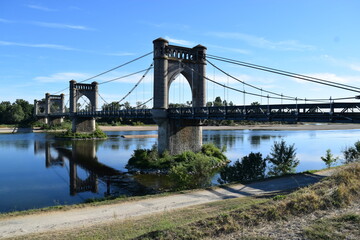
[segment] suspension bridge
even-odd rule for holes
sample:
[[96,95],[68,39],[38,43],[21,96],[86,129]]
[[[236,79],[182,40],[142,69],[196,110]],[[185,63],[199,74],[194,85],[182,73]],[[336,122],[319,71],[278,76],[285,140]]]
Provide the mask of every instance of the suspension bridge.
[[[71,80],[68,87],[53,94],[46,93],[44,100],[34,100],[35,116],[50,124],[61,122],[64,117],[72,119],[72,132],[90,132],[95,131],[95,118],[105,118],[153,119],[159,127],[158,134],[158,143],[159,153],[168,150],[173,154],[188,150],[198,151],[201,147],[202,141],[202,131],[201,127],[208,120],[242,120],[265,121],[306,122],[355,123],[360,123],[360,104],[353,99],[359,99],[360,88],[358,87],[276,69],[213,55],[206,53],[207,48],[199,44],[192,48],[170,45],[167,40],[160,38],[153,41],[153,51],[106,71],[79,82]],[[219,62],[254,69],[334,88],[351,92],[352,96],[323,99],[313,99],[301,98],[271,91],[262,88],[248,83],[238,78],[217,66],[214,62]],[[99,86],[136,75],[140,73],[144,73],[130,91],[117,102],[108,103],[99,93]],[[208,82],[230,91],[234,91],[244,98],[244,105],[234,105],[212,106],[206,103],[206,90]],[[170,86],[179,74],[183,76],[190,87],[191,93],[191,106],[175,108],[169,106],[169,96]],[[132,108],[121,108],[121,102],[131,96],[151,70],[153,70],[153,97]],[[153,54],[153,61],[147,68],[119,77],[101,82],[84,83],[121,68]],[[225,76],[243,85],[243,89],[219,82],[206,75],[206,65],[210,65]],[[254,96],[266,100],[266,104],[253,103],[245,105],[245,96]],[[86,108],[81,109],[78,101],[85,97]],[[68,108],[65,99],[65,90],[69,91]],[[100,110],[98,104],[100,98],[106,103]],[[280,100],[281,104],[270,104],[273,99]],[[152,104],[153,108],[147,108],[145,104]],[[293,103],[282,104],[282,100]],[[245,91],[245,86],[253,91]]]

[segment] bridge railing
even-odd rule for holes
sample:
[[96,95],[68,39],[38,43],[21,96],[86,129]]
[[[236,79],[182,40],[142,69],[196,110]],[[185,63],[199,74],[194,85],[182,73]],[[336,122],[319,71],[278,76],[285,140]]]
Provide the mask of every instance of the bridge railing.
[[126,109],[124,110],[110,110],[90,111],[86,111],[78,112],[77,111],[76,116],[83,117],[114,117],[133,118],[152,118],[151,111],[151,109]]
[[226,120],[243,120],[266,121],[287,121],[291,122],[298,121],[311,122],[309,121],[320,122],[360,122],[360,103],[321,103],[317,104],[290,104],[268,105],[254,105],[232,106],[190,108],[178,108],[168,109],[168,118],[185,119],[203,119]]

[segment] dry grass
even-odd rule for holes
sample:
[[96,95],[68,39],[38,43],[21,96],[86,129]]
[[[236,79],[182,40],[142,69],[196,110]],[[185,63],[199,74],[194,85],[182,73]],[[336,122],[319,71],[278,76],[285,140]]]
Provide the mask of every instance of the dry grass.
[[151,232],[137,238],[138,239],[198,239],[208,237],[216,237],[240,230],[245,227],[253,227],[267,221],[285,220],[290,217],[304,215],[319,210],[325,210],[344,207],[351,203],[360,199],[360,163],[354,163],[341,168],[337,173],[312,186],[301,189],[284,197],[278,197],[264,204],[254,206],[249,210],[245,211],[241,210],[236,210],[205,219],[174,229],[168,229],[164,231],[159,231]]

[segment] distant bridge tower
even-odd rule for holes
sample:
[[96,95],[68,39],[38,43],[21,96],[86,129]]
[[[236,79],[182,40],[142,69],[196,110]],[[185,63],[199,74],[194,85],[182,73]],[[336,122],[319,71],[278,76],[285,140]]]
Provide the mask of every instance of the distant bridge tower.
[[158,133],[158,149],[160,153],[167,150],[172,154],[176,154],[188,150],[197,151],[201,149],[202,141],[202,128],[200,125],[200,120],[170,119],[166,116],[169,103],[169,90],[171,84],[179,74],[183,75],[189,83],[192,93],[192,107],[204,107],[206,103],[206,81],[205,77],[206,71],[206,60],[205,62],[206,47],[198,45],[193,48],[188,48],[177,46],[169,45],[167,40],[159,38],[153,41],[154,49],[154,103],[152,111],[153,117],[159,128]]
[[70,118],[72,118],[72,132],[94,132],[96,128],[95,119],[94,117],[76,117],[75,114],[78,110],[77,107],[77,103],[80,97],[85,96],[89,99],[90,103],[89,109],[86,111],[96,111],[98,102],[98,82],[93,82],[90,84],[76,83],[76,80],[70,80]]
[[64,94],[58,95],[52,95],[48,93],[45,94],[45,99],[40,101],[34,100],[34,115],[41,119],[46,124],[53,125],[57,124],[61,124],[63,121],[63,115],[65,112],[64,98]]

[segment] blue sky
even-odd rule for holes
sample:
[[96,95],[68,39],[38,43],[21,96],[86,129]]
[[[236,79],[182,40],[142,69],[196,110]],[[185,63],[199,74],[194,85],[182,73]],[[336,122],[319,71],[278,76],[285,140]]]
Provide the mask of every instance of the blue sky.
[[[0,92],[0,101],[15,101],[18,97],[30,101],[43,98],[46,92],[55,93],[67,87],[72,79],[80,81],[152,51],[152,41],[161,36],[171,43],[189,47],[201,44],[207,47],[207,53],[321,78],[360,87],[360,17],[358,13],[360,2],[355,0],[334,1],[330,0],[304,0],[300,1],[286,0],[226,0],[222,1],[200,0],[167,1],[159,0],[105,0],[101,1],[89,0],[0,0],[0,81],[2,85]],[[314,98],[345,97],[357,95],[356,93],[323,86],[220,62],[213,62],[221,68],[246,82],[267,90],[301,98]],[[99,89],[101,96],[108,102],[120,100],[140,78],[142,74],[101,85]],[[153,58],[149,56],[137,62],[95,79],[100,82],[122,76],[149,67]],[[209,83],[207,91],[208,101],[218,96],[242,105],[244,96]],[[189,99],[189,88],[183,77],[178,77],[170,89],[170,102],[183,102]],[[133,104],[137,101],[144,101],[152,97],[152,71],[128,100]],[[255,93],[260,93],[234,81],[208,65],[207,72],[208,77],[224,84]],[[253,101],[266,102],[264,98],[245,96],[246,104]],[[273,99],[271,103],[279,103]]]

